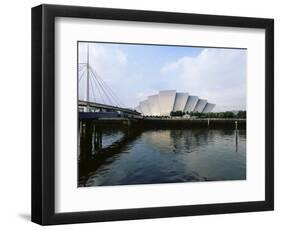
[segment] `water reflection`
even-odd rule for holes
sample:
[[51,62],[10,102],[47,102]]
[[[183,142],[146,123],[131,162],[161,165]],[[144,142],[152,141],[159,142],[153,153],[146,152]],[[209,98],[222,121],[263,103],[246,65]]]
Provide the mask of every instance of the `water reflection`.
[[116,185],[143,184],[200,181],[237,180],[246,179],[246,130],[218,129],[179,129],[167,128],[163,129],[143,128],[137,126],[100,124],[90,121],[86,121],[81,124],[79,153],[78,160],[78,186]]

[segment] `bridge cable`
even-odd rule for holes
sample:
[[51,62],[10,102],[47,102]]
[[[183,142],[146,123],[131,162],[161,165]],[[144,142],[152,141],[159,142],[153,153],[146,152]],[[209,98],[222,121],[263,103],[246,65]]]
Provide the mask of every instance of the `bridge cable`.
[[111,105],[114,105],[118,107],[119,105],[120,107],[119,103],[110,92],[111,91],[108,91],[102,81],[98,81],[100,80],[98,78],[94,78],[99,82],[100,82],[100,84],[103,88],[104,90],[107,94],[112,100],[113,104]]
[[95,101],[95,96],[92,83],[91,78],[89,80],[91,89],[92,91],[93,101]]
[[97,80],[96,80],[94,76],[93,77],[91,72],[90,74],[92,81],[93,79],[94,85],[95,83],[97,87],[96,88],[98,89],[99,97],[102,103],[105,104],[104,97],[103,99],[102,94],[100,88],[99,86],[98,88],[98,82],[96,83]]
[[[99,84],[101,83],[97,81],[106,98],[107,98],[109,103],[113,105],[115,104],[111,101],[109,94],[108,96],[105,90],[101,84]],[[92,72],[93,71],[90,71],[90,75],[93,79],[94,77],[94,76]]]
[[85,66],[83,66],[78,69],[78,73],[79,73],[84,70]]
[[79,81],[77,82],[80,82],[85,73],[85,69],[81,70],[78,74],[78,76],[81,72],[80,78],[79,76]]
[[113,91],[103,80],[91,66],[90,68],[91,70],[96,78],[96,79],[100,81],[104,88],[107,88],[108,92],[114,100],[118,106],[122,107],[123,106],[124,108],[124,104],[121,101]]
[[[86,74],[86,70],[85,68],[83,72],[82,72],[78,82],[80,88],[81,87],[82,87],[84,86],[80,84],[80,82],[82,79]],[[81,89],[82,92],[82,88]],[[83,96],[81,97],[83,98]],[[83,100],[85,99],[81,99]],[[84,84],[85,84],[85,83],[84,82]],[[80,89],[79,88],[79,90],[80,90]]]
[[104,93],[104,94],[108,100],[110,104],[115,105],[116,103],[117,102],[113,103],[115,102],[111,100],[111,98],[112,96],[108,93],[103,85],[100,81],[98,81],[97,77],[96,79],[94,74],[91,68],[90,70],[91,75],[92,73],[93,78],[95,78],[95,80],[96,80]]
[[114,97],[114,99],[121,108],[121,106],[125,107],[123,103],[121,101],[113,91],[103,80],[97,73],[94,69],[91,71],[94,71],[96,77],[98,77],[101,82],[104,86],[106,88],[107,88],[112,97],[113,99]]
[[79,71],[83,69],[86,65],[84,64],[79,63],[78,67]]

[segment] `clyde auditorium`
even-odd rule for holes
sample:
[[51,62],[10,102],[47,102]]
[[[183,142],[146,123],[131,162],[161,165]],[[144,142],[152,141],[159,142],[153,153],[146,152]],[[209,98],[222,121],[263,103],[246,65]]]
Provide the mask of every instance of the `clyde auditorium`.
[[174,90],[167,90],[163,91],[159,91],[159,93],[155,95],[148,96],[146,100],[140,102],[139,105],[135,109],[144,115],[149,116],[170,116],[170,111],[181,111],[187,113],[194,112],[207,113],[211,112],[215,106],[215,104],[207,102],[207,100],[198,98],[198,96],[189,95],[189,93],[179,93]]

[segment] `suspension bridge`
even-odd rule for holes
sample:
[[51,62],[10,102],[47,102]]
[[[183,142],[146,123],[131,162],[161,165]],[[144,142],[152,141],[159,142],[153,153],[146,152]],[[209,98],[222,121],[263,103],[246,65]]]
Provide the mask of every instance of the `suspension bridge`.
[[107,84],[103,79],[97,72],[94,67],[90,65],[89,46],[87,48],[87,58],[85,63],[79,63],[78,70],[78,83],[79,91],[84,92],[84,99],[81,99],[79,94],[78,109],[79,107],[79,119],[90,119],[113,118],[135,118],[139,119],[143,117],[140,113],[133,109],[127,108],[124,104],[111,88]]

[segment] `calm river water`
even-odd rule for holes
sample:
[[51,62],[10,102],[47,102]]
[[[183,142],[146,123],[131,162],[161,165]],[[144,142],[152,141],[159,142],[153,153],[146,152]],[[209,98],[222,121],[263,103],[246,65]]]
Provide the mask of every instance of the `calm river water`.
[[101,126],[88,122],[83,124],[80,135],[78,159],[78,186],[132,185],[137,184],[169,183],[180,182],[210,181],[233,180],[242,180],[246,179],[246,130],[216,129],[182,129],[178,128],[168,129],[140,129],[133,126],[118,126],[106,125]]

